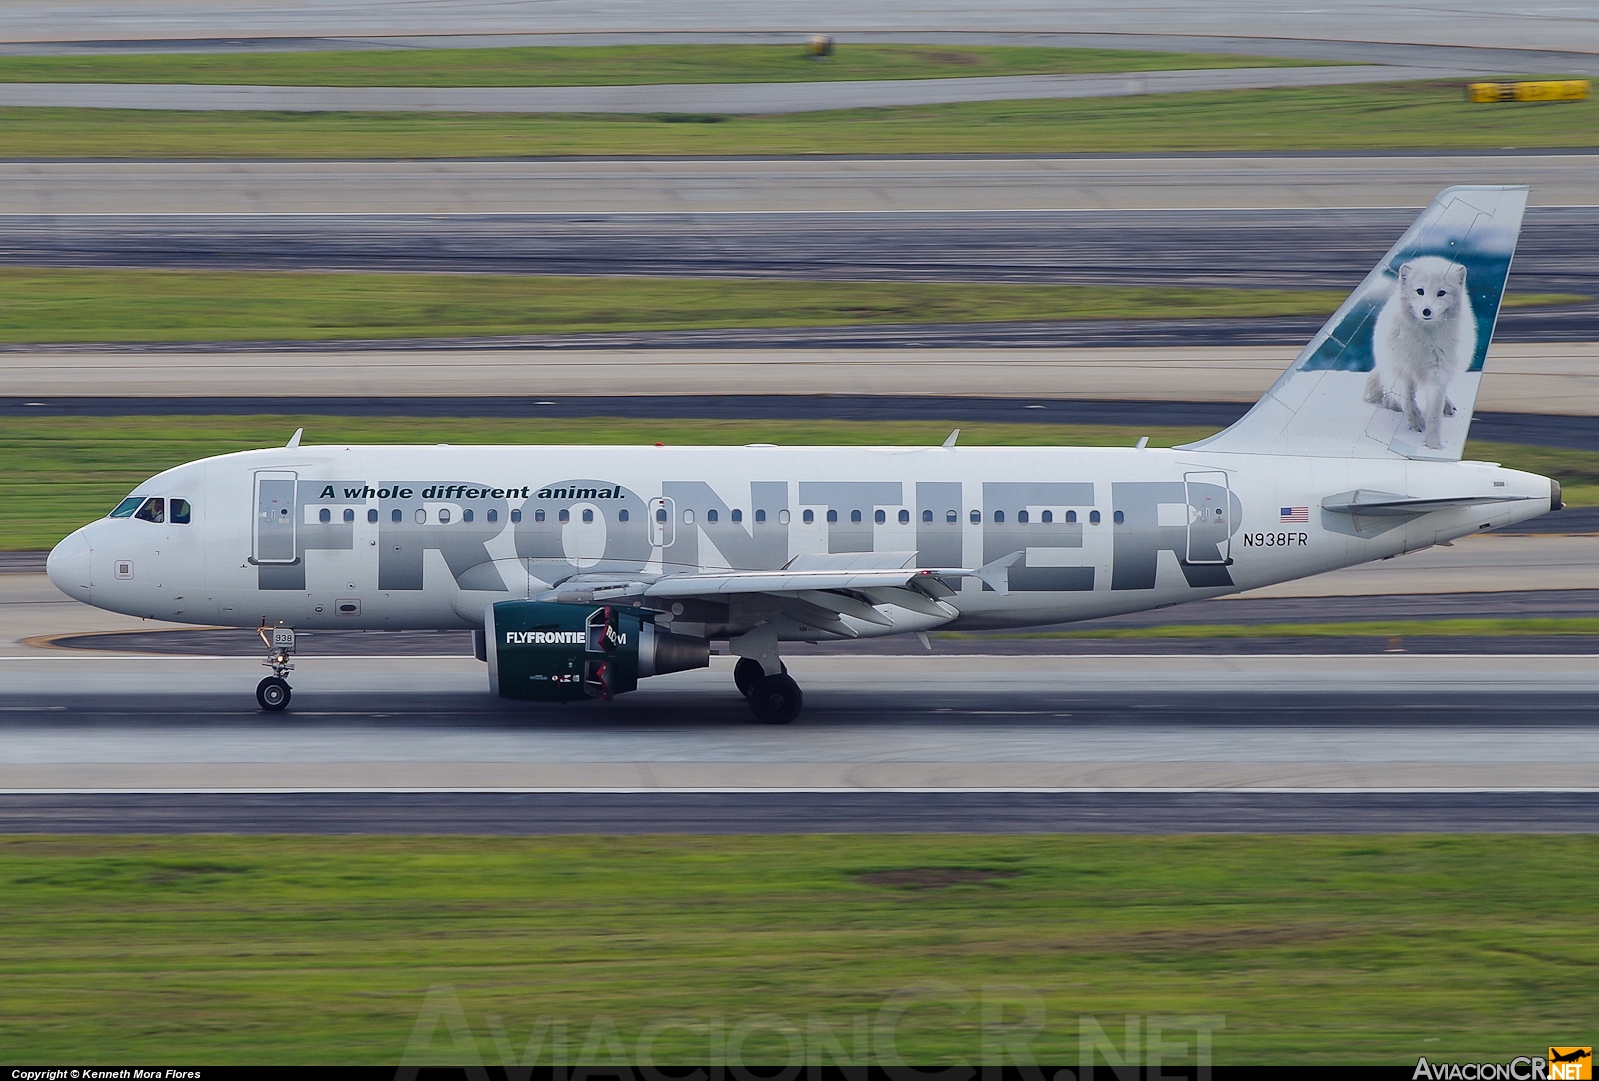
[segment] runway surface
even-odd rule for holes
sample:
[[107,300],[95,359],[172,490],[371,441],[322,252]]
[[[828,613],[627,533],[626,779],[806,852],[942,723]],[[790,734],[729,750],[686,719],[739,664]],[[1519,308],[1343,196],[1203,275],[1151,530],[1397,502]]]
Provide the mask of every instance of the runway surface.
[[977,101],[1099,98],[1225,90],[1320,87],[1433,79],[1472,79],[1504,73],[1492,70],[1364,65],[1332,67],[1272,68],[1140,72],[1132,74],[1050,75],[828,82],[684,84],[568,87],[348,87],[213,85],[182,83],[0,83],[0,107],[224,111],[343,112],[552,113],[769,115],[845,109],[901,107]]
[[818,31],[842,35],[907,33],[1052,34],[1182,35],[1200,38],[1285,38],[1358,44],[1351,41],[1599,52],[1599,22],[1585,6],[1551,0],[1508,7],[1493,0],[1419,0],[1401,7],[1367,1],[1330,7],[1287,7],[1272,0],[1235,0],[1197,5],[1179,0],[1152,0],[1132,6],[1107,6],[1085,0],[1065,0],[1045,6],[1007,2],[974,6],[955,0],[915,0],[888,5],[822,0],[806,5],[802,22],[791,8],[746,0],[689,3],[684,0],[509,0],[435,0],[398,6],[378,0],[333,0],[315,6],[258,0],[12,0],[0,36],[9,41],[377,37],[595,33],[782,33],[793,39]]
[[1419,208],[1450,184],[1531,184],[1533,206],[1599,206],[1599,171],[1591,152],[1501,153],[947,158],[611,159],[450,161],[280,161],[188,162],[0,161],[0,214],[282,213],[291,214],[596,214],[936,212],[1072,210]]
[[489,698],[483,666],[469,658],[319,658],[301,663],[289,712],[270,716],[257,710],[250,692],[261,670],[251,660],[60,655],[2,661],[6,689],[0,711],[0,790],[13,792],[487,790],[568,791],[1082,791],[1234,789],[1313,792],[1596,791],[1599,741],[1591,699],[1599,684],[1599,656],[1139,657],[793,657],[788,666],[806,692],[806,712],[791,727],[758,726],[731,685],[729,658],[716,658],[711,670],[658,678],[609,704],[538,706]]

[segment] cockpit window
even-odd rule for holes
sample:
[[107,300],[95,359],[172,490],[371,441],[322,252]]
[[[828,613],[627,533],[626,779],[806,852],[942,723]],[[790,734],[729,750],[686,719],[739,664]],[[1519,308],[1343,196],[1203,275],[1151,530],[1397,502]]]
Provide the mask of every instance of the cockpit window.
[[170,519],[173,524],[190,524],[191,518],[191,508],[187,500],[172,498],[169,504]]
[[123,500],[110,512],[109,517],[116,518],[125,518],[132,517],[135,512],[144,501],[144,497],[133,496]]
[[133,517],[154,523],[163,523],[165,519],[164,499],[157,497],[153,497],[146,500]]

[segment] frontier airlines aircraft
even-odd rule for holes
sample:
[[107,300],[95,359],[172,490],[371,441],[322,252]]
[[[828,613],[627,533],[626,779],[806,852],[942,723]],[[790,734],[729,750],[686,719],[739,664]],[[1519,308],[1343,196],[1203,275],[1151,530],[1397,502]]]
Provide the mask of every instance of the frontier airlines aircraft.
[[803,695],[781,660],[783,644],[925,634],[934,628],[1012,628],[1107,616],[1208,598],[1401,554],[1559,509],[1560,486],[1546,477],[1460,459],[1527,197],[1525,187],[1455,187],[1442,192],[1248,414],[1218,435],[1174,449],[934,447],[305,446],[298,444],[208,458],[156,474],[102,518],[72,533],[49,555],[48,576],[66,594],[103,609],[166,621],[259,628],[272,672],[256,689],[262,709],[287,707],[295,629],[472,629],[492,694],[534,701],[601,699],[636,689],[639,679],[706,666],[712,642],[725,641],[738,660],[733,679],[761,722],[788,723],[799,714]]

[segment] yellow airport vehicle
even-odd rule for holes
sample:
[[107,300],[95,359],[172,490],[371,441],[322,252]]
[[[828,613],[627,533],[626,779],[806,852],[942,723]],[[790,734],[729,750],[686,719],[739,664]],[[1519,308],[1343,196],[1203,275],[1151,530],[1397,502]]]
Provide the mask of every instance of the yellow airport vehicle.
[[1490,81],[1469,83],[1467,87],[1467,99],[1474,103],[1519,102],[1548,102],[1585,100],[1589,95],[1591,84],[1588,79],[1567,80],[1511,81]]

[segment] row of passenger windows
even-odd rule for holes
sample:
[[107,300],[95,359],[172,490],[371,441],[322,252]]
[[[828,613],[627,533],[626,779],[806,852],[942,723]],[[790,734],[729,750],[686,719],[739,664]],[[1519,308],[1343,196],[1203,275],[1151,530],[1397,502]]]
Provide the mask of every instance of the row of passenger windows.
[[[137,498],[124,501],[112,514],[112,518],[134,516],[157,522],[161,521],[160,499],[150,499],[142,509]],[[173,499],[172,522],[189,523],[189,506],[185,501]],[[435,514],[435,523],[448,524],[453,520],[449,508],[441,508]],[[1047,509],[1040,512],[1038,520],[1040,524],[1054,524],[1053,511]],[[1076,510],[1066,510],[1062,519],[1065,524],[1076,524],[1079,520]],[[1029,512],[1024,509],[1015,513],[1016,524],[1028,524],[1031,520]],[[427,510],[419,507],[413,514],[417,524],[427,524]],[[322,508],[318,515],[320,523],[331,523],[332,509]],[[900,525],[910,524],[910,511],[901,509],[896,517]],[[815,524],[815,511],[808,509],[802,512],[803,524]],[[735,509],[728,513],[732,523],[743,523],[743,510]],[[887,524],[886,511],[879,509],[874,512],[874,524]],[[719,510],[711,509],[705,512],[706,523],[718,523]],[[594,509],[586,508],[581,513],[582,523],[594,522]],[[474,511],[468,507],[461,512],[461,522],[474,522]],[[557,521],[563,524],[570,522],[570,510],[562,509],[557,514]],[[969,515],[971,524],[982,524],[982,513],[974,508]],[[1089,524],[1101,524],[1101,512],[1093,509],[1088,516]],[[524,516],[520,508],[510,511],[510,521],[519,524]],[[829,509],[826,513],[826,523],[839,522],[839,511]],[[850,522],[863,523],[863,511],[853,509],[850,513]],[[343,522],[355,522],[355,510],[347,508],[342,512]],[[1006,511],[994,510],[993,521],[998,524],[1006,523]],[[766,510],[755,510],[754,520],[758,524],[767,522]],[[379,516],[377,509],[368,509],[366,518],[369,523],[377,523]],[[922,511],[922,521],[929,524],[936,520],[931,509]],[[394,508],[391,512],[391,522],[403,522],[403,511]],[[945,516],[946,523],[957,523],[958,511],[947,510]],[[684,524],[694,524],[694,510],[683,510]],[[485,516],[489,523],[498,522],[498,511],[490,508]],[[656,510],[657,522],[667,522],[667,510],[663,507]],[[629,522],[629,511],[624,508],[617,512],[617,521]],[[546,522],[546,510],[536,509],[533,521]],[[1124,523],[1124,512],[1115,510],[1112,520],[1118,525]],[[789,519],[787,510],[779,512],[779,521],[786,525]],[[146,518],[152,503],[156,517]]]
[[192,509],[189,502],[181,498],[147,497],[132,496],[123,500],[108,516],[115,518],[131,518],[155,523],[190,524],[192,517]]

